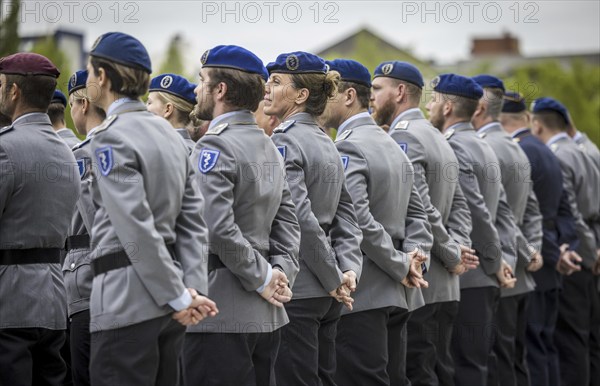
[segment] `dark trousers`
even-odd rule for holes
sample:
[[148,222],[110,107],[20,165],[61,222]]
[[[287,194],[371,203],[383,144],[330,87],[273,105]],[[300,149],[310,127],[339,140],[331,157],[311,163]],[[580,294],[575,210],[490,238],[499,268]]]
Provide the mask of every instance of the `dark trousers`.
[[60,354],[64,361],[66,365],[66,371],[65,378],[63,381],[63,386],[69,386],[73,385],[72,370],[71,346],[70,341],[70,322],[68,317],[66,317],[67,321],[67,328],[65,332],[65,342],[61,348]]
[[406,323],[410,315],[406,309],[395,307],[386,307],[343,315],[338,323],[336,344],[337,360],[337,367],[335,382],[339,385],[347,386],[354,385],[358,386],[367,385],[406,385],[405,365],[406,361]]
[[535,291],[529,294],[530,299],[526,332],[527,356],[528,367],[532,386],[555,386],[559,384],[560,376],[560,368],[558,354],[558,350],[554,342],[554,335],[555,327],[558,315],[558,309],[559,289],[553,289],[545,291]]
[[118,329],[94,332],[91,335],[91,347],[90,370],[91,383],[95,386],[164,385],[176,385],[179,379],[178,368],[178,361],[182,351],[185,328],[169,315],[164,316]]
[[565,277],[563,281],[563,289],[559,298],[559,311],[555,334],[555,342],[559,352],[561,385],[588,385],[590,381],[590,344],[591,332],[594,327],[594,316],[598,311],[599,304],[597,292],[595,285],[595,278],[589,270],[582,267],[581,271]]
[[487,385],[488,361],[492,350],[496,329],[494,316],[497,308],[500,290],[495,287],[476,288],[462,289],[458,312],[455,322],[452,339],[452,350],[455,366],[455,384],[462,386],[483,386]]
[[407,375],[413,386],[424,385],[454,385],[454,363],[451,352],[451,344],[453,325],[458,312],[459,303],[455,301],[429,304],[412,312],[407,325],[408,333],[407,356]]
[[488,386],[529,386],[529,374],[526,362],[526,351],[524,342],[525,336],[527,312],[528,300],[528,294],[521,294],[500,299],[496,316],[497,331],[493,349],[496,360],[496,366],[489,369],[488,382]]
[[63,384],[66,372],[66,365],[60,355],[60,350],[65,341],[65,330],[52,330],[40,328],[12,328],[10,329],[0,329],[0,386],[25,386],[36,385],[58,386]]
[[274,369],[280,342],[280,329],[269,333],[187,333],[185,338],[183,358],[184,368],[184,386],[215,386],[219,385],[272,386],[276,385]]
[[337,324],[341,314],[342,304],[330,297],[302,299],[293,300],[284,306],[291,322],[281,329],[281,345],[275,368],[278,386],[321,385],[335,385],[334,380],[336,368],[336,356],[335,341],[337,333]]
[[[590,336],[590,361],[591,365],[590,370],[590,386],[600,386],[600,306],[596,311],[594,315],[594,320],[592,324],[592,330]],[[597,283],[596,288],[600,288],[600,278],[596,278]],[[597,295],[600,299],[600,293],[597,292]]]
[[89,368],[90,362],[90,314],[88,309],[71,315],[70,332],[70,347],[72,362],[72,378],[74,386],[90,386],[90,380]]

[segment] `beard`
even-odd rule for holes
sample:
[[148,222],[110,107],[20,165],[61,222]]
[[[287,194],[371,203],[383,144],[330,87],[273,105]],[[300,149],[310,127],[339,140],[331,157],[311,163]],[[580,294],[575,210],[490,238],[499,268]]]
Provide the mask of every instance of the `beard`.
[[192,114],[195,118],[200,120],[209,121],[213,119],[213,116],[215,104],[214,100],[210,97],[203,98],[202,102],[197,102],[193,109]]
[[431,112],[430,115],[429,120],[432,125],[436,128],[441,131],[443,131],[445,122],[445,118],[442,114],[436,113]]
[[379,126],[386,125],[391,125],[393,119],[393,115],[395,107],[393,102],[391,100],[387,100],[383,105],[373,111],[372,117]]

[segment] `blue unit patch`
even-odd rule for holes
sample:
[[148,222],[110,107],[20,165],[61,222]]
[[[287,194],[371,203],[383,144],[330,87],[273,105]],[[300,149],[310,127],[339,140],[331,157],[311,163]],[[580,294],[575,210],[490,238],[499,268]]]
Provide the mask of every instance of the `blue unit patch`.
[[82,159],[77,159],[77,163],[80,176],[82,178],[88,173],[91,168],[90,165],[91,167],[90,159],[88,158],[80,158]]
[[408,144],[403,142],[399,142],[398,144],[402,150],[406,153],[407,153],[408,149]]
[[285,161],[286,159],[286,151],[287,149],[285,145],[283,146],[277,146],[277,149],[282,156]]
[[221,151],[216,150],[206,149],[202,149],[199,157],[198,166],[199,169],[204,175],[215,167]]
[[341,156],[341,158],[344,169],[345,170],[347,169],[349,162],[349,156]]
[[99,167],[100,170],[103,176],[107,176],[113,168],[113,152],[111,146],[107,146],[96,150],[96,155]]

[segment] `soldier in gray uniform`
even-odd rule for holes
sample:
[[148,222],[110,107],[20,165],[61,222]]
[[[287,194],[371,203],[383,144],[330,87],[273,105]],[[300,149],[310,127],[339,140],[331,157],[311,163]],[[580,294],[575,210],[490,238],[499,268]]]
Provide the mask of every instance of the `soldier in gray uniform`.
[[363,253],[363,268],[360,285],[355,292],[352,312],[344,308],[338,327],[336,344],[337,368],[335,380],[339,385],[398,384],[405,383],[406,345],[406,322],[412,310],[424,304],[419,288],[424,282],[420,270],[428,255],[432,242],[429,224],[418,193],[412,183],[414,173],[406,156],[381,128],[377,126],[368,111],[371,78],[368,70],[360,63],[350,60],[338,59],[327,63],[330,69],[340,73],[341,79],[338,96],[329,102],[321,118],[324,127],[337,128],[338,136],[335,143],[344,164],[347,184],[363,234],[361,249]]
[[92,196],[96,210],[91,234],[93,281],[90,302],[91,328],[91,352],[90,375],[94,385],[175,384],[178,380],[178,358],[182,349],[185,327],[217,312],[215,303],[197,293],[206,294],[208,289],[206,258],[207,228],[202,218],[203,200],[194,180],[194,172],[181,139],[165,120],[150,113],[139,99],[147,90],[151,65],[147,51],[137,39],[123,33],[107,33],[98,38],[91,50],[88,65],[87,88],[92,84],[98,89],[98,97],[92,102],[106,111],[108,117],[92,137]]
[[562,384],[575,385],[586,385],[590,383],[590,335],[597,322],[597,315],[600,304],[592,270],[597,261],[595,235],[588,225],[589,221],[595,218],[600,211],[600,200],[590,198],[597,197],[597,190],[600,185],[600,175],[591,158],[585,156],[566,132],[570,117],[565,107],[559,102],[550,98],[539,98],[532,105],[532,132],[550,147],[559,160],[563,175],[563,188],[568,196],[571,212],[575,218],[576,229],[579,240],[579,246],[576,251],[582,257],[581,270],[563,278],[563,289],[560,295],[559,313],[555,333],[555,341],[559,351],[561,380]]
[[293,289],[295,298],[285,306],[291,321],[282,331],[282,344],[276,366],[278,383],[282,385],[333,385],[336,368],[335,360],[336,356],[335,345],[337,323],[340,317],[343,302],[348,308],[352,307],[351,291],[355,290],[362,268],[362,255],[360,251],[362,236],[351,199],[346,187],[343,164],[333,142],[316,123],[315,118],[322,114],[328,100],[335,95],[340,75],[334,71],[328,71],[323,59],[304,51],[278,55],[276,61],[267,65],[270,75],[266,88],[264,112],[268,115],[276,115],[283,123],[275,129],[271,138],[282,155],[301,231],[300,258],[300,271]]
[[291,300],[291,287],[299,270],[298,259],[300,232],[280,155],[272,142],[256,124],[252,113],[264,95],[264,66],[261,60],[248,50],[237,46],[217,46],[205,52],[201,60],[200,85],[195,89],[198,103],[193,112],[201,120],[211,120],[209,130],[199,141],[191,157],[198,169],[197,182],[206,199],[205,215],[209,229],[209,293],[221,306],[219,317],[187,330],[184,354],[185,368],[184,375],[186,385],[276,385],[274,368],[280,341],[280,330],[289,321],[282,303]]
[[487,367],[488,357],[493,345],[493,325],[494,315],[499,297],[499,281],[502,286],[514,285],[511,268],[502,256],[499,234],[495,226],[503,193],[498,166],[498,160],[490,146],[477,136],[470,121],[484,91],[472,80],[455,74],[444,74],[431,81],[435,91],[427,107],[432,125],[443,132],[455,153],[459,163],[459,182],[468,204],[471,214],[472,224],[471,241],[480,262],[480,266],[463,274],[460,278],[461,298],[452,339],[452,348],[455,365],[455,384],[460,385],[485,385],[487,381]]
[[64,245],[70,220],[79,194],[79,182],[75,160],[70,150],[54,132],[47,112],[60,72],[46,57],[31,53],[19,53],[0,59],[0,112],[11,118],[13,124],[0,129],[0,385],[62,385],[67,370],[59,352],[65,341],[66,315],[66,298],[60,265],[60,252]]
[[196,101],[194,91],[196,85],[191,83],[186,79],[181,76],[173,74],[162,74],[152,79],[150,83],[148,99],[146,104],[149,111],[168,120],[169,122],[182,137],[188,149],[190,155],[196,144],[192,139],[186,127],[191,121],[190,114],[194,107]]
[[64,140],[67,145],[71,148],[79,143],[80,141],[70,128],[65,127],[65,119],[64,117],[67,100],[65,96],[61,91],[57,89],[55,91],[47,112],[52,124],[54,130],[59,137]]
[[504,254],[516,257],[512,267],[516,274],[517,281],[514,288],[502,288],[496,321],[498,327],[492,359],[494,363],[490,368],[488,383],[493,386],[500,383],[517,384],[529,384],[529,373],[527,369],[525,350],[525,333],[529,293],[535,289],[535,282],[530,272],[535,272],[542,267],[541,249],[542,231],[542,218],[537,200],[533,191],[530,162],[523,150],[506,132],[498,120],[502,109],[505,88],[502,80],[490,75],[478,75],[472,79],[484,89],[484,96],[480,99],[478,108],[473,117],[472,122],[479,136],[485,140],[494,151],[499,161],[502,182],[506,195],[506,199],[514,217],[516,236],[516,240],[502,240]]
[[[458,309],[458,302],[460,298],[459,275],[478,266],[478,260],[470,246],[471,219],[468,207],[458,182],[458,162],[452,149],[438,129],[434,128],[418,108],[424,84],[421,74],[417,68],[407,62],[385,62],[376,67],[372,98],[374,116],[378,123],[391,126],[390,135],[411,161],[415,171],[414,176],[415,184],[425,207],[434,238],[431,260],[427,274],[429,287],[422,290],[426,305],[412,313],[408,323],[408,349],[407,374],[412,384],[437,384],[451,381],[455,373],[450,347],[452,328]],[[399,99],[394,93],[402,94]]]
[[67,297],[68,315],[70,319],[69,334],[72,381],[76,385],[90,385],[89,369],[90,349],[90,324],[89,301],[93,278],[90,262],[90,233],[92,228],[95,210],[92,199],[91,190],[91,171],[92,157],[90,141],[93,131],[100,127],[106,116],[104,111],[97,106],[92,105],[86,91],[87,71],[83,70],[75,72],[71,77],[69,83],[69,101],[71,108],[71,114],[76,130],[82,135],[87,135],[86,139],[73,147],[81,181],[81,193],[77,203],[77,209],[73,217],[65,245],[66,255],[63,265],[63,274]]

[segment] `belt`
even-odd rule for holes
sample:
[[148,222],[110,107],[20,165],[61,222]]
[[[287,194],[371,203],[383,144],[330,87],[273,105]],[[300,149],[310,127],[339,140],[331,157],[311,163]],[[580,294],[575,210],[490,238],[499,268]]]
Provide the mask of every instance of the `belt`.
[[0,265],[12,265],[35,264],[60,264],[60,256],[61,248],[33,248],[31,249],[18,249],[0,250]]
[[[93,260],[91,264],[94,277],[108,272],[114,270],[126,267],[132,265],[131,261],[128,256],[124,250],[121,250],[116,252],[104,255],[101,256]],[[175,261],[174,244],[168,244],[167,247],[172,259]]]
[[67,252],[73,249],[86,249],[90,247],[90,238],[88,234],[84,234],[82,235],[76,235],[67,237],[65,244],[65,249]]
[[208,272],[211,272],[217,269],[226,268],[226,267],[221,260],[218,255],[210,253],[208,257]]

